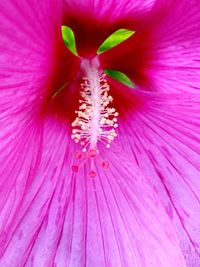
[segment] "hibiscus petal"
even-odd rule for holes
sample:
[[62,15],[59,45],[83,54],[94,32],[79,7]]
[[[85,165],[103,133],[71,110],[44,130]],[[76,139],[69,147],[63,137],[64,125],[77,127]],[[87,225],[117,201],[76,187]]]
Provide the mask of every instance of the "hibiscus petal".
[[[33,1],[8,1],[0,4],[0,12],[1,16],[0,21],[0,47],[1,51],[0,60],[0,75],[1,81],[0,90],[1,94],[0,101],[0,158],[0,162],[2,167],[0,173],[1,198],[5,198],[16,177],[21,176],[21,180],[25,182],[28,175],[31,163],[37,162],[35,155],[40,155],[40,145],[42,138],[43,116],[44,110],[46,110],[54,91],[59,89],[60,85],[69,80],[73,67],[74,61],[76,64],[75,58],[64,46],[61,36],[61,10],[59,1],[44,1],[40,3]],[[20,172],[21,166],[26,165],[24,172]],[[34,155],[28,148],[28,143],[34,151]],[[66,63],[62,63],[61,57],[62,55]],[[61,66],[63,71],[60,75]],[[33,142],[38,143],[35,147]],[[68,72],[64,73],[66,67]],[[58,83],[57,75],[60,78]],[[6,186],[2,186],[6,182]]]
[[200,39],[200,30],[199,26],[200,20],[200,5],[199,1],[169,1],[157,0],[151,12],[151,15],[145,19],[141,28],[137,30],[133,37],[129,38],[126,42],[119,45],[101,56],[104,67],[118,70],[123,72],[144,90],[150,90],[162,92],[195,91],[199,88],[199,69]]
[[[22,265],[33,266],[65,266],[66,262],[73,266],[80,266],[83,262],[90,266],[106,265],[139,266],[149,265],[160,266],[185,266],[173,229],[160,203],[144,177],[134,164],[130,163],[121,150],[115,150],[116,155],[110,152],[111,169],[104,173],[99,169],[99,179],[89,180],[84,169],[77,177],[71,174],[70,168],[74,146],[69,140],[69,134],[64,123],[50,117],[45,119],[41,114],[41,105],[48,103],[49,82],[57,85],[53,72],[61,66],[53,61],[62,53],[59,14],[59,2],[55,1],[44,1],[39,4],[34,1],[21,1],[20,3],[24,8],[18,8],[19,3],[13,0],[1,6],[2,17],[0,46],[4,52],[0,62],[2,82],[1,117],[1,167],[1,197],[0,201],[1,211],[1,236],[0,249],[1,257],[0,262],[2,266],[13,267]],[[15,38],[7,32],[15,29]],[[31,17],[28,24],[26,17],[30,10]],[[74,59],[69,54],[68,67]],[[61,52],[58,56],[54,51],[61,47]],[[117,170],[116,166],[122,166],[124,169]],[[9,46],[9,41],[13,41],[13,46]],[[44,39],[46,31],[48,38]],[[10,14],[17,15],[10,18]],[[20,45],[24,41],[24,48]]]
[[127,14],[139,13],[139,14],[151,9],[155,1],[151,0],[143,0],[145,1],[139,0],[129,0],[119,1],[121,2],[114,0],[109,1],[103,0],[104,1],[96,0],[91,0],[93,1],[88,0],[82,1],[84,0],[71,0],[73,1],[68,0],[64,0],[66,11],[69,15],[84,14],[84,15],[88,14],[89,15],[93,18],[97,17],[97,19],[101,21],[104,20],[112,22],[110,21],[115,21],[119,19],[120,18],[127,18]]
[[[165,213],[149,186],[145,183],[147,182],[137,169],[137,167],[127,162],[127,158],[123,158],[123,152],[115,150],[115,154],[110,154],[108,157],[112,164],[109,171],[104,172],[99,170],[97,179],[92,180],[85,175],[78,176],[74,186],[75,190],[71,198],[69,205],[68,217],[70,220],[65,222],[63,234],[59,245],[57,254],[55,259],[58,266],[64,266],[65,261],[69,262],[69,266],[79,266],[83,264],[90,266],[163,266],[170,266],[174,263],[178,266],[184,266],[184,262],[180,253],[173,231],[168,220],[166,220]],[[121,162],[126,162],[122,166]],[[162,218],[160,222],[157,218]],[[65,249],[68,248],[67,255]],[[65,236],[69,236],[68,240]]]
[[109,266],[170,266],[184,267],[185,265],[173,228],[162,205],[149,185],[147,179],[141,174],[136,165],[129,161],[124,155],[123,151],[115,149],[109,153],[104,151],[111,163],[110,169],[105,172],[98,168],[98,176],[95,180],[88,178],[86,169],[82,169],[77,176],[71,174],[70,167],[74,146],[66,143],[64,137],[66,133],[63,127],[50,119],[46,121],[44,129],[45,137],[43,144],[43,155],[39,170],[33,182],[24,196],[12,227],[12,233],[0,261],[1,265],[16,267],[23,263],[27,266],[55,266],[59,267],[66,266]]
[[[24,196],[30,194],[30,202],[31,202],[43,180],[43,176],[40,174],[40,179],[36,179],[36,175],[42,158],[44,118],[44,109],[46,116],[47,105],[54,91],[58,89],[61,83],[69,80],[71,72],[59,74],[60,69],[64,66],[63,72],[66,66],[73,68],[74,57],[65,48],[61,36],[61,10],[59,1],[43,1],[40,3],[34,0],[28,1],[23,0],[19,2],[13,1],[0,2],[0,47],[1,51],[0,58],[0,75],[1,81],[0,90],[1,94],[0,99],[0,163],[1,167],[0,174],[0,208],[1,212],[0,217],[0,252],[3,253],[7,243],[20,219],[26,210],[27,206],[17,215],[19,208],[24,200]],[[68,56],[65,66],[60,59],[62,56],[66,60],[64,53]],[[36,189],[32,193],[30,187],[33,183]],[[62,78],[58,83],[57,76]],[[17,259],[16,264],[21,264]]]
[[[65,47],[61,35],[61,9],[59,1],[48,1],[46,0],[39,4],[33,0],[28,2],[24,0],[19,2],[10,0],[5,3],[0,3],[0,12],[1,16],[0,31],[1,36],[0,43],[1,54],[0,59],[1,97],[0,101],[2,111],[6,110],[7,114],[14,108],[13,113],[20,109],[26,108],[26,109],[35,107],[35,113],[46,102],[59,87],[63,85],[63,81],[68,82],[72,75],[74,79],[74,66],[77,61],[76,57],[71,54]],[[58,76],[60,81],[55,81]]]
[[[56,122],[55,120],[49,118],[45,121],[43,132],[44,137],[41,146],[41,158],[37,167],[34,172],[34,176],[21,177],[20,174],[13,183],[0,214],[1,228],[2,229],[0,250],[1,256],[0,265],[5,266],[22,266],[27,260],[33,246],[36,241],[42,246],[40,252],[41,254],[46,252],[43,242],[40,239],[39,233],[43,226],[45,227],[52,210],[51,208],[56,201],[56,207],[53,214],[55,224],[51,225],[51,236],[58,241],[59,235],[56,227],[59,226],[61,213],[67,199],[67,193],[70,189],[70,180],[68,176],[70,170],[70,160],[66,161],[68,156],[71,159],[69,143],[66,137],[66,126]],[[40,260],[41,264],[37,264],[32,266],[51,266],[47,263],[51,261],[51,255],[44,255]],[[30,152],[29,159],[34,157],[35,151],[32,149],[30,140],[27,140]],[[30,167],[24,162],[21,166],[21,174],[26,173],[26,168]],[[66,188],[65,201],[61,202],[62,190]],[[24,153],[28,151],[25,146],[24,148]],[[56,218],[56,212],[57,208],[59,209]],[[51,245],[50,241],[47,247]],[[15,166],[11,165],[16,170]],[[67,184],[64,188],[65,183]]]
[[200,248],[199,244],[200,220],[200,178],[200,117],[199,112],[200,98],[199,94],[172,95],[161,94],[157,95],[141,94],[146,104],[142,109],[135,111],[129,119],[129,124],[120,127],[119,140],[118,145],[121,144],[127,151],[130,155],[134,155],[133,159],[144,173],[151,178],[151,183],[157,193],[165,206],[170,218],[173,222],[177,230],[188,266],[199,266],[200,262]]

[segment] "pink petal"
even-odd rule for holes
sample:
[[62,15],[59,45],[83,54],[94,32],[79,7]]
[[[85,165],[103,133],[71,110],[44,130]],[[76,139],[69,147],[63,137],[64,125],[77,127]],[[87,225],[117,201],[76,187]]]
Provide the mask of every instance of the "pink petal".
[[[43,147],[44,115],[46,116],[53,93],[59,89],[60,84],[69,80],[74,68],[77,62],[64,46],[61,36],[61,10],[59,1],[49,1],[45,0],[40,3],[33,0],[27,1],[23,0],[19,2],[13,1],[0,2],[0,36],[0,47],[1,51],[0,60],[0,77],[1,81],[0,88],[0,163],[1,167],[0,172],[0,239],[0,253],[2,253],[15,230],[16,226],[26,213],[29,206],[33,201],[38,191],[45,211],[47,207],[49,193],[52,189],[49,184],[44,191],[39,191],[41,185],[45,179],[53,177],[56,168],[55,164],[52,171],[49,167],[49,173],[42,171],[43,165],[41,165],[45,158]],[[31,216],[34,230],[41,221],[35,214],[26,216]],[[31,239],[32,235],[25,224],[22,231],[26,238]],[[22,265],[18,258],[13,264]],[[13,260],[10,253],[6,261]],[[69,70],[69,64],[72,71],[65,72],[67,66]],[[25,247],[24,254],[28,253],[27,247]],[[38,202],[33,202],[36,207]],[[65,65],[62,61],[66,61]],[[63,72],[60,74],[61,68]],[[66,132],[66,125],[64,129]]]
[[118,145],[125,147],[128,154],[133,155],[133,159],[138,165],[141,170],[145,174],[150,178],[151,184],[162,201],[170,218],[173,222],[178,233],[187,263],[191,267],[198,267],[200,263],[200,240],[199,236],[200,228],[200,164],[200,118],[199,111],[200,99],[199,94],[170,95],[166,94],[159,95],[142,94],[147,107],[134,112],[129,118],[129,123],[120,128],[120,132]]
[[[1,199],[6,197],[17,176],[23,181],[27,176],[30,170],[31,161],[36,164],[37,161],[36,156],[39,148],[32,143],[37,141],[40,145],[40,128],[38,124],[35,128],[39,107],[42,102],[42,98],[47,86],[47,77],[52,67],[49,63],[52,52],[52,45],[48,45],[56,39],[55,31],[51,31],[59,21],[55,20],[51,21],[47,18],[51,14],[46,1],[40,6],[34,1],[21,1],[20,4],[15,1],[7,1],[6,4],[1,2],[0,7],[1,16],[0,31],[1,36],[0,41],[1,57],[0,55],[1,83],[0,88],[1,92],[0,103],[0,120],[1,144],[0,161],[2,166],[0,171]],[[30,155],[30,151],[25,152],[30,141],[30,148],[35,151],[35,155]],[[52,3],[52,7],[54,7],[56,14],[59,14],[58,6]],[[21,172],[21,167],[24,163],[25,167],[23,172]],[[12,162],[15,167],[14,169],[10,163]],[[46,11],[41,11],[46,6]],[[37,17],[33,12],[38,13]],[[49,31],[45,29],[49,27]]]
[[[147,179],[141,174],[136,165],[129,161],[122,150],[115,150],[109,154],[105,153],[111,164],[110,169],[105,171],[98,169],[99,176],[93,180],[87,177],[87,169],[82,169],[79,175],[71,175],[70,165],[74,147],[64,142],[65,130],[51,119],[46,121],[44,129],[43,154],[39,169],[35,178],[29,185],[27,190],[23,197],[14,219],[10,225],[7,243],[0,261],[0,265],[16,267],[22,264],[29,266],[80,266],[84,265],[91,266],[170,266],[185,267],[176,235],[163,207],[148,183]],[[12,203],[10,203],[9,213],[12,214]],[[8,225],[11,220],[8,216]]]
[[[172,217],[172,210],[181,209],[181,217],[176,215],[175,225],[177,230],[182,229],[186,240],[185,245],[197,250],[199,218],[195,216],[198,209],[196,193],[199,185],[195,179],[199,171],[199,147],[197,142],[199,137],[198,110],[190,106],[190,101],[181,99],[182,107],[180,113],[176,110],[172,112],[180,124],[172,123],[165,131],[180,134],[179,139],[183,138],[181,131],[185,134],[185,145],[175,139],[169,139],[173,146],[159,154],[160,144],[166,144],[167,138],[160,140],[156,138],[157,146],[150,146],[152,153],[157,153],[162,160],[153,171],[141,163],[146,162],[143,153],[137,155],[144,173],[164,181],[158,184],[159,189],[164,185],[168,195],[160,196],[166,207],[165,211],[146,179],[132,162],[123,155],[123,149],[113,149],[110,155],[111,167],[107,172],[99,171],[99,178],[92,180],[88,179],[85,168],[76,178],[71,172],[72,156],[75,148],[69,139],[69,132],[62,118],[63,110],[58,110],[58,103],[61,97],[51,97],[62,84],[69,81],[76,67],[76,61],[63,45],[60,32],[61,21],[59,1],[23,1],[18,2],[13,0],[0,5],[1,18],[0,31],[0,46],[2,53],[0,57],[1,79],[0,120],[0,162],[1,166],[0,177],[0,205],[1,211],[0,222],[0,265],[5,267],[32,266],[66,266],[66,262],[73,267],[83,264],[90,266],[106,265],[111,266],[142,266],[146,265],[163,266],[185,266],[176,236],[166,212]],[[153,98],[151,109],[156,111],[149,114],[137,112],[142,122],[138,122],[138,128],[148,122],[148,129],[159,123],[159,131],[162,135],[162,125],[166,123],[156,117],[159,104],[161,113],[164,103]],[[180,189],[172,178],[173,174],[178,178],[185,179],[189,185]],[[175,171],[174,167],[166,156],[167,150],[180,172]],[[128,121],[132,129],[126,132],[125,136],[137,126]],[[188,115],[188,111],[194,119],[182,117],[182,114]],[[182,195],[192,199],[192,203],[184,200]],[[126,137],[123,142],[132,142],[132,138]],[[172,97],[166,99],[168,109]],[[173,209],[169,204],[169,193],[173,204]],[[191,101],[199,104],[197,100],[190,96]],[[196,259],[193,263],[187,258],[190,264],[196,265]],[[167,178],[162,177],[163,168]],[[188,134],[191,124],[193,131]],[[187,154],[190,161],[184,158]],[[115,169],[119,165],[123,169]],[[152,130],[146,134],[152,135]],[[144,13],[149,10],[149,6]]]
[[[77,63],[74,56],[65,48],[61,36],[61,10],[59,1],[43,1],[40,4],[36,1],[25,1],[23,0],[19,2],[15,1],[9,1],[0,4],[1,21],[0,26],[0,47],[1,51],[0,60],[0,75],[1,81],[0,88],[1,92],[0,103],[0,162],[1,166],[0,175],[1,200],[0,207],[4,204],[4,200],[7,196],[16,178],[24,185],[27,179],[33,177],[41,156],[41,149],[43,125],[44,114],[46,114],[54,92],[59,89],[60,85],[69,80],[74,72],[74,66]],[[66,68],[70,70],[65,72]]]
[[[16,117],[21,116],[29,120],[34,118],[42,113],[51,100],[53,94],[64,84],[68,82],[72,77],[75,78],[74,71],[77,65],[78,59],[70,53],[64,45],[61,35],[61,7],[60,1],[51,1],[45,0],[40,3],[33,0],[29,1],[23,0],[19,2],[15,1],[8,1],[0,4],[1,23],[0,24],[0,47],[1,51],[0,60],[0,75],[1,81],[0,88],[1,92],[0,105],[2,118],[4,116],[3,112],[8,116],[12,116],[12,120],[16,122]],[[0,127],[5,128],[1,123]],[[30,117],[28,118],[27,113]]]
[[71,0],[73,1],[68,0],[64,0],[64,6],[69,16],[73,16],[71,15],[77,16],[78,14],[82,14],[91,16],[91,18],[95,18],[95,17],[100,21],[106,20],[106,22],[109,22],[118,20],[123,18],[127,18],[127,16],[134,13],[138,15],[139,15],[141,11],[143,13],[149,11],[152,7],[155,1],[156,0],[143,0],[145,1],[139,0],[125,0],[118,2],[120,1],[114,0],[108,1],[104,0],[100,1],[101,0],[91,0],[93,1],[87,0]]
[[158,0],[154,6],[149,17],[144,20],[144,23],[140,29],[136,29],[136,33],[130,39],[102,55],[102,62],[105,68],[116,69],[126,73],[141,88],[145,90],[150,90],[162,92],[175,92],[196,91],[199,87],[199,65],[200,43],[200,1],[189,1],[185,0],[179,1],[168,1]]
[[[52,119],[46,119],[43,129],[43,133],[38,133],[33,140],[26,139],[27,143],[20,152],[28,156],[29,161],[34,158],[35,150],[40,150],[35,153],[41,152],[41,157],[35,169],[34,162],[27,164],[27,160],[21,163],[20,169],[22,174],[16,177],[9,189],[9,193],[3,204],[0,216],[1,242],[0,251],[1,255],[0,266],[21,266],[27,261],[32,248],[35,242],[39,242],[42,247],[38,253],[45,253],[46,251],[39,234],[40,229],[47,224],[48,219],[51,215],[51,210],[55,205],[53,217],[54,221],[51,227],[51,232],[48,237],[53,236],[57,241],[59,238],[59,233],[57,228],[59,227],[63,209],[70,189],[70,177],[69,172],[71,173],[70,164],[71,154],[70,150],[74,151],[73,146],[69,147],[68,134],[66,137],[66,126],[58,123]],[[49,262],[53,259],[53,254],[44,255],[40,260],[41,264],[33,266],[48,266],[50,264],[42,265],[42,262]],[[18,171],[16,162],[12,164],[13,172]],[[64,189],[65,201],[61,198]],[[43,141],[37,144],[39,138]],[[51,245],[50,239],[47,248]],[[29,173],[25,172],[29,167]],[[42,134],[44,138],[42,139]]]

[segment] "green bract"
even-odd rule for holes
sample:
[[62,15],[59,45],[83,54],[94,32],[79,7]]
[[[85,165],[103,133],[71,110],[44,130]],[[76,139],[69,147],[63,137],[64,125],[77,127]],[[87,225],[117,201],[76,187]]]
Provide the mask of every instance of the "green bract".
[[130,86],[128,87],[134,88],[134,85],[132,81],[123,73],[119,71],[115,70],[104,69],[106,70],[104,70],[105,74],[106,74],[112,78],[120,82],[125,85]]
[[125,29],[119,29],[110,35],[102,44],[97,51],[97,54],[100,54],[108,50],[117,45],[126,40],[130,37],[136,32],[134,31],[133,31]]
[[78,55],[77,52],[76,48],[75,37],[73,32],[71,28],[67,26],[62,26],[61,30],[62,32],[62,37],[64,42],[67,47],[73,54],[77,56]]

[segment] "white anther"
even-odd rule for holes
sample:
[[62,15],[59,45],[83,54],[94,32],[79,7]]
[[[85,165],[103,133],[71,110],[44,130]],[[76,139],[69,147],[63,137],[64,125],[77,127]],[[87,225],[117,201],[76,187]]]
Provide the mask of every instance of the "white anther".
[[[93,148],[97,149],[97,142],[101,142],[106,143],[106,147],[109,148],[110,144],[117,135],[114,129],[118,127],[117,120],[118,113],[115,108],[108,107],[113,100],[112,96],[108,95],[109,86],[105,78],[107,76],[104,74],[100,74],[97,68],[93,66],[89,60],[84,62],[83,67],[86,77],[82,77],[84,82],[81,85],[82,90],[80,94],[82,99],[79,100],[80,106],[78,111],[75,111],[77,117],[72,124],[73,129],[71,137],[77,144],[80,140],[81,145],[85,146],[89,144],[89,148]],[[86,152],[86,148],[84,147],[82,152]]]

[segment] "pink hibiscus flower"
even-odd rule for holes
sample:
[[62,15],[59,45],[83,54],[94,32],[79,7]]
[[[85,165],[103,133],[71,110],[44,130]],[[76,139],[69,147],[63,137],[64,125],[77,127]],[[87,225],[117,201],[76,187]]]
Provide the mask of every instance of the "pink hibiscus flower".
[[[200,261],[200,106],[199,79],[200,57],[200,2],[196,0],[119,0],[41,0],[8,0],[0,3],[0,192],[0,266],[5,267],[95,267],[200,267]],[[113,31],[123,28],[136,31],[129,39],[101,54],[97,55],[97,49]],[[61,32],[62,24],[71,27],[75,34],[78,56],[73,55],[64,44]],[[127,75],[135,85],[133,89],[103,74],[104,69],[117,70]]]

